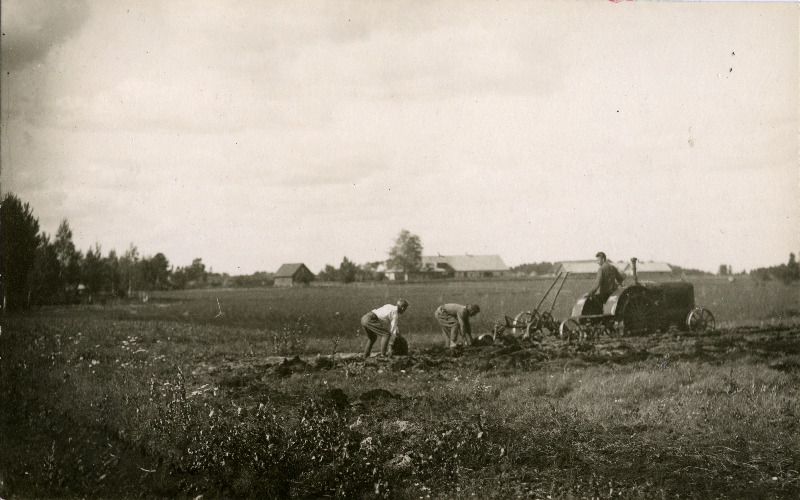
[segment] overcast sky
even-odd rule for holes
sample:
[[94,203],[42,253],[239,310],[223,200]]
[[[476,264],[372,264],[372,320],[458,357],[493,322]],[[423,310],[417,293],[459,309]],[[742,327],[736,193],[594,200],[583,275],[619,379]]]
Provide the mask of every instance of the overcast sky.
[[283,262],[304,262],[315,272],[346,257],[358,263],[383,260],[402,228],[421,237],[425,254],[499,254],[507,264],[592,258],[601,249],[615,261],[633,257],[714,271],[724,262],[737,271],[787,262],[790,252],[800,253],[800,170],[798,156],[798,6],[796,2],[706,3],[577,1],[354,1],[2,0],[2,189],[30,203],[43,231],[53,235],[62,219],[68,219],[80,250],[100,243],[104,254],[136,245],[143,256],[163,252],[174,266],[185,266],[198,256],[215,271],[237,274],[276,270]]

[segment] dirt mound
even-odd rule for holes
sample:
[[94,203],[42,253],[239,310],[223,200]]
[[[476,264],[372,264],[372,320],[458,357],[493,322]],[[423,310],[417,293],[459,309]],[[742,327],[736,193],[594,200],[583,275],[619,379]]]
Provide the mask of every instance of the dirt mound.
[[440,350],[433,354],[429,352],[418,353],[407,356],[395,356],[387,358],[373,358],[366,361],[365,366],[375,369],[386,369],[394,372],[417,371],[423,372],[428,370],[441,368],[454,364],[447,350]]
[[408,370],[416,365],[415,360],[410,357],[405,356],[401,357],[392,357],[389,363],[389,368],[394,371]]
[[349,406],[350,402],[348,397],[344,391],[338,388],[333,388],[326,391],[322,396],[322,401],[332,406],[338,410],[343,410]]
[[385,389],[377,388],[362,393],[351,404],[351,408],[358,414],[369,413],[386,416],[395,415],[398,410],[399,405],[403,405],[402,399],[401,395],[393,393]]
[[329,357],[325,357],[321,356],[314,359],[313,366],[315,370],[329,370],[335,367],[336,363]]
[[274,375],[282,377],[288,377],[295,373],[303,373],[311,370],[311,365],[305,361],[301,360],[299,356],[295,355],[292,359],[286,358],[280,363],[272,367],[270,371]]

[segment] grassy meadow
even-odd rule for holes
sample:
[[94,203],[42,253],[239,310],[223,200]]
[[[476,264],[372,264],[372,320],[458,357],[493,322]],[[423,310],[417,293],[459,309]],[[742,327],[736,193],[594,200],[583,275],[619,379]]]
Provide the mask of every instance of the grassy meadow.
[[[797,287],[742,279],[733,282],[711,279],[695,281],[696,303],[713,311],[721,330],[708,336],[675,332],[574,344],[550,337],[522,343],[512,339],[489,346],[448,351],[431,313],[442,302],[475,302],[483,308],[474,325],[476,333],[489,332],[497,318],[533,308],[551,282],[543,280],[410,284],[364,284],[285,289],[201,290],[155,293],[145,302],[50,308],[4,317],[0,337],[0,379],[2,390],[0,489],[1,498],[244,498],[797,498],[800,494],[800,401],[797,394],[800,354]],[[357,330],[362,313],[403,296],[412,304],[400,323],[411,349],[410,356],[362,361],[340,354],[360,351],[364,338]],[[558,320],[566,318],[573,301],[589,287],[589,282],[569,280],[552,312]]]

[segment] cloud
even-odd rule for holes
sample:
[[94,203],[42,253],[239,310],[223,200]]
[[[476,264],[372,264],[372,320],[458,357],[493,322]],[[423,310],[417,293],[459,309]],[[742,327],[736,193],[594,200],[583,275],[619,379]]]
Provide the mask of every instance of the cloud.
[[77,0],[53,2],[46,0],[3,0],[2,5],[3,14],[2,19],[2,54],[3,69],[7,71],[16,71],[43,60],[52,49],[77,33],[89,16],[89,4],[83,0]]
[[[625,8],[593,2],[322,1],[103,1],[85,3],[3,1],[3,65],[16,70],[3,78],[3,185],[32,203],[48,232],[67,216],[83,249],[99,240],[107,248],[124,249],[132,240],[146,253],[162,251],[178,265],[200,256],[210,265],[274,269],[280,262],[301,259],[311,266],[338,262],[344,254],[358,262],[381,258],[401,226],[419,234],[430,251],[500,253],[509,263],[560,258],[590,258],[599,246],[611,254],[647,256],[715,269],[723,254],[749,234],[763,248],[797,241],[796,231],[779,239],[755,230],[762,220],[782,221],[775,233],[796,227],[797,23],[781,13],[718,6],[700,17],[692,6],[651,4]],[[774,200],[760,201],[759,193],[769,192],[768,181],[776,185]],[[726,239],[708,238],[710,228],[725,231]]]

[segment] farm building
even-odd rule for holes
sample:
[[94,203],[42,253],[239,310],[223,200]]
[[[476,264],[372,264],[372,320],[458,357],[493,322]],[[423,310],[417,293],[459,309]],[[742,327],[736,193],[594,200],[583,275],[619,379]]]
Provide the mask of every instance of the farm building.
[[274,286],[279,287],[289,287],[301,284],[306,285],[315,279],[315,275],[302,263],[288,263],[282,265],[276,273],[274,277]]
[[[583,260],[579,261],[563,261],[556,264],[555,274],[562,272],[569,272],[571,277],[578,278],[593,278],[596,276],[598,267],[596,260]],[[644,280],[665,279],[672,278],[672,269],[668,264],[661,262],[653,262],[637,261],[637,277]],[[631,262],[611,262],[625,277],[632,277],[633,271]]]
[[405,281],[412,280],[416,281],[423,280],[428,280],[444,278],[448,277],[447,273],[444,269],[423,265],[419,271],[406,272],[401,269],[388,269],[383,273],[389,281]]
[[[597,275],[598,265],[596,260],[581,260],[577,261],[567,261],[557,262],[555,266],[554,274],[557,275],[562,272],[569,272],[571,277],[576,278],[593,278]],[[622,274],[626,264],[623,262],[611,262]]]
[[440,255],[432,256],[422,256],[422,265],[423,269],[430,273],[442,274],[447,277],[462,278],[476,278],[506,276],[509,272],[509,268],[503,261],[499,255],[467,255],[445,256]]
[[[637,261],[637,278],[644,280],[668,279],[673,278],[672,267],[668,264],[663,262],[641,261]],[[633,275],[633,269],[631,263],[627,263],[624,267],[617,267],[626,277]]]

